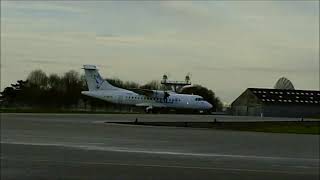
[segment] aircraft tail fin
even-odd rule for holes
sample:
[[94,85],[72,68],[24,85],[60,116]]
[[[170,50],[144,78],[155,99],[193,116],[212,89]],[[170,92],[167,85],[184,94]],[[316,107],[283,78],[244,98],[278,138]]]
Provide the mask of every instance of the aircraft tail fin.
[[116,90],[120,88],[118,88],[113,86],[107,81],[102,78],[98,71],[98,70],[95,65],[83,65],[83,68],[85,72],[85,76],[89,91],[104,90]]

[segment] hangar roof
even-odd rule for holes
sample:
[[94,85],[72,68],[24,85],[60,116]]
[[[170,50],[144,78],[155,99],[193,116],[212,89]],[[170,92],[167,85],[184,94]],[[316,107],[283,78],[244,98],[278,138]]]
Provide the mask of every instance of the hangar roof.
[[269,104],[298,104],[311,105],[315,105],[320,106],[320,91],[302,90],[290,90],[274,89],[254,88],[248,88],[254,95],[264,103]]

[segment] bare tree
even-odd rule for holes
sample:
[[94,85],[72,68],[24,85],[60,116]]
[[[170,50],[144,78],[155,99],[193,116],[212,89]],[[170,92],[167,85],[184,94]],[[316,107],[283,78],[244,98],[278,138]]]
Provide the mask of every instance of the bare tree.
[[48,78],[46,74],[46,73],[39,69],[40,70],[35,70],[30,73],[27,78],[28,82],[32,85],[42,88],[47,88]]
[[161,89],[162,86],[159,81],[155,80],[153,80],[144,85],[139,88],[145,89],[156,90]]
[[48,82],[49,88],[57,90],[61,90],[62,85],[61,81],[61,77],[56,74],[50,74],[49,79],[48,77]]
[[62,78],[63,84],[66,92],[64,93],[65,98],[64,102],[66,106],[75,105],[77,104],[81,96],[82,84],[81,82],[79,73],[73,70],[71,70],[64,74],[64,75]]

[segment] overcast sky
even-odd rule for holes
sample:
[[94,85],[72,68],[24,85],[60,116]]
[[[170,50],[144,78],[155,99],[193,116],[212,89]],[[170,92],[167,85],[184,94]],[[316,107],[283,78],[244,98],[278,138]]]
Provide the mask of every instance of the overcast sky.
[[117,77],[123,80],[135,81],[143,83],[153,80],[161,80],[163,74],[168,73],[170,79],[183,80],[188,71],[192,73],[192,82],[210,88],[225,102],[230,103],[248,87],[261,87],[272,88],[278,78],[284,76],[291,80],[297,89],[319,89],[319,1],[205,1],[201,2],[183,1],[140,1],[136,2],[88,1],[44,1],[40,2],[14,1],[1,1],[1,90],[12,83],[19,79],[25,79],[28,73],[35,69],[41,69],[48,73],[57,73],[61,74],[72,69],[82,73],[81,68],[83,64],[95,64],[99,66],[101,74],[105,77]]

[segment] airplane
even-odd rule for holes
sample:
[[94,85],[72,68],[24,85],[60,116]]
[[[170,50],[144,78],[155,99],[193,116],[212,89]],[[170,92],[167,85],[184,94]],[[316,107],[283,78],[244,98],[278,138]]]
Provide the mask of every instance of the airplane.
[[100,99],[111,103],[123,105],[131,105],[140,107],[144,107],[147,113],[156,112],[160,109],[185,109],[197,111],[202,112],[209,112],[213,106],[202,97],[197,95],[181,94],[176,93],[172,91],[153,90],[141,89],[123,89],[112,85],[106,80],[102,78],[98,71],[97,67],[94,65],[82,65],[85,72],[85,76],[88,88],[89,91],[82,91],[81,93],[87,96]]

